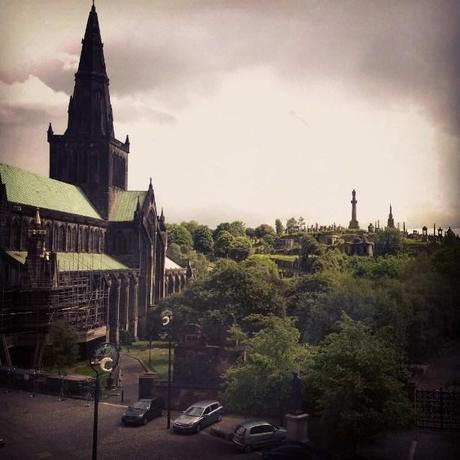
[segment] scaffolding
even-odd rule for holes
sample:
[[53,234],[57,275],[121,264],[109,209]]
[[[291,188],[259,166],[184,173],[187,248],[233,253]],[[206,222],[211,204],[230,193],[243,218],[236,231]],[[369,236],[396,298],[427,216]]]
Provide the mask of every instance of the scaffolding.
[[84,271],[80,270],[77,260],[74,266],[59,267],[56,282],[50,283],[49,271],[39,271],[40,275],[34,277],[33,286],[23,282],[21,286],[8,289],[3,286],[0,299],[0,333],[17,334],[46,334],[51,324],[59,322],[81,334],[102,327],[106,325],[106,311],[108,304],[108,291],[104,276],[106,272],[88,267],[84,267]]

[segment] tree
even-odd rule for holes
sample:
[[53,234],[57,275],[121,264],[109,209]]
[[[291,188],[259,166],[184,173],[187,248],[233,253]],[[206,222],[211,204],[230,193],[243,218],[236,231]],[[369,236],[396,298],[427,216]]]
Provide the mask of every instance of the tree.
[[280,236],[284,233],[284,227],[280,219],[276,219],[275,224],[276,233],[279,237]]
[[243,222],[239,221],[233,221],[230,225],[230,230],[229,230],[232,235],[236,237],[244,237],[246,233],[245,232],[245,225]]
[[375,237],[375,252],[377,256],[394,255],[399,254],[402,248],[401,232],[397,229],[392,228],[388,228],[384,230],[377,233]]
[[167,227],[168,240],[168,244],[176,243],[180,246],[182,251],[186,251],[192,248],[193,244],[193,240],[191,234],[185,226],[176,224],[168,224]]
[[208,226],[203,225],[199,225],[196,229],[194,233],[193,241],[194,249],[197,251],[207,255],[211,255],[213,251],[213,240],[211,231]]
[[323,418],[333,424],[343,433],[348,433],[355,447],[357,440],[385,429],[395,429],[406,425],[410,422],[412,411],[410,402],[406,396],[402,380],[402,366],[397,352],[388,344],[370,333],[369,329],[360,323],[352,321],[345,313],[341,319],[339,332],[330,334],[321,344],[309,373],[309,380],[319,395],[319,405],[323,412]]
[[298,224],[297,220],[293,217],[292,217],[288,219],[286,225],[286,232],[289,233],[293,233],[298,231]]
[[235,239],[232,234],[225,230],[221,230],[214,244],[214,252],[215,256],[220,257],[228,257],[231,249],[232,249],[233,245]]
[[231,234],[231,224],[227,222],[223,222],[223,223],[218,224],[214,231],[212,232],[212,236],[215,242],[218,239],[221,232],[225,231]]
[[194,233],[199,224],[197,221],[193,220],[187,222],[186,221],[182,222],[181,223],[180,225],[184,227],[189,231],[193,238]]
[[299,217],[297,224],[298,224],[299,228],[299,230],[304,231],[305,231],[305,224],[306,226],[305,219],[303,217]]
[[245,231],[246,236],[251,240],[255,239],[256,235],[255,233],[255,229],[250,227],[247,227]]
[[257,227],[256,226],[255,233],[256,237],[261,239],[265,236],[270,234],[273,235],[275,234],[275,230],[270,225],[266,224],[262,224]]
[[78,337],[76,332],[72,329],[59,322],[58,322],[51,325],[49,331],[46,345],[43,354],[43,363],[44,367],[61,371],[65,368],[73,365],[77,360],[79,351],[78,348]]
[[305,367],[311,353],[307,347],[299,343],[299,333],[290,319],[273,316],[253,315],[247,319],[259,330],[250,337],[243,334],[240,328],[233,327],[234,339],[245,345],[247,361],[240,361],[227,370],[224,376],[225,386],[225,399],[233,409],[243,412],[249,412],[255,414],[284,414],[288,408],[291,390],[292,373],[296,372]]
[[230,248],[229,252],[229,256],[233,259],[237,261],[241,261],[248,257],[251,251],[251,242],[245,237],[236,237],[233,241]]
[[319,256],[322,252],[322,246],[312,235],[305,234],[301,239],[300,262],[300,268],[305,272],[312,271],[313,256]]
[[230,233],[233,237],[245,236],[245,224],[240,221],[235,221],[230,223],[226,222],[220,223],[213,232],[213,238],[215,241],[218,239],[219,235],[222,231],[226,231]]

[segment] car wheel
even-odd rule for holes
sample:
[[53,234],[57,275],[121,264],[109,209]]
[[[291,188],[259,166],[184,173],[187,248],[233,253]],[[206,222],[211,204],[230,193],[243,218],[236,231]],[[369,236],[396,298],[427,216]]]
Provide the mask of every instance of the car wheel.
[[195,432],[198,433],[201,431],[201,424],[198,424],[195,429]]
[[252,452],[252,447],[251,445],[247,445],[245,446],[243,451],[246,453],[248,453]]

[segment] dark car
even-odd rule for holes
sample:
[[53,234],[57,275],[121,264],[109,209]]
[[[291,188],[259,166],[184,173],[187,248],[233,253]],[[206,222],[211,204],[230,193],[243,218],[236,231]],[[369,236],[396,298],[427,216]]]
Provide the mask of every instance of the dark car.
[[263,420],[249,420],[241,423],[235,430],[232,437],[232,442],[242,451],[249,452],[255,449],[271,445],[275,445],[280,443],[285,440],[287,432],[285,428],[279,427]]
[[128,408],[122,417],[122,423],[125,425],[135,425],[146,424],[150,420],[156,417],[161,416],[164,408],[164,400],[160,397],[152,399],[141,399],[132,405],[128,407]]
[[187,408],[180,416],[173,421],[172,427],[174,432],[198,432],[204,427],[221,420],[223,415],[223,406],[217,401],[200,401]]

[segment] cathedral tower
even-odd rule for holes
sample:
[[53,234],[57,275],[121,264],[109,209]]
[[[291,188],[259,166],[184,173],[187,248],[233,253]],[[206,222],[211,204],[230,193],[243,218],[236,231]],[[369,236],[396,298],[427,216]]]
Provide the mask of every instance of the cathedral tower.
[[82,47],[78,70],[75,76],[75,84],[73,93],[70,97],[68,109],[68,127],[63,135],[55,135],[50,124],[48,131],[48,141],[50,145],[50,177],[79,186],[83,189],[103,218],[107,219],[109,215],[114,193],[119,190],[127,190],[129,140],[127,136],[124,144],[115,138],[109,90],[109,80],[106,70],[100,31],[96,9],[93,3],[88,19]]

